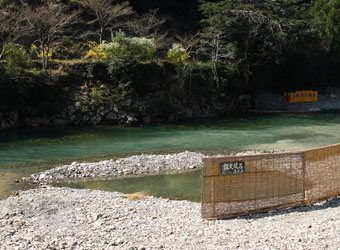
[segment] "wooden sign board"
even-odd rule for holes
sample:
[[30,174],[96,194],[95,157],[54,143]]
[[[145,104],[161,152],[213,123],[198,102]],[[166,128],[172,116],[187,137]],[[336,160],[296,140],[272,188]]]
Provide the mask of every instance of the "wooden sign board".
[[222,175],[226,175],[243,174],[245,171],[245,163],[242,161],[237,161],[233,162],[227,162],[221,163],[221,169],[220,167],[221,173]]

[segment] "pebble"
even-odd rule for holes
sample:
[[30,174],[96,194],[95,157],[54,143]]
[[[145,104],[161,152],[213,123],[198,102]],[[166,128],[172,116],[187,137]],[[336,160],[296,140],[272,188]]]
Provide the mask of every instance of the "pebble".
[[[146,197],[140,200],[127,200],[122,193],[93,190],[84,190],[50,187],[51,182],[69,179],[80,179],[87,176],[98,177],[113,177],[136,174],[145,174],[201,168],[204,154],[185,151],[179,154],[157,155],[138,155],[116,160],[108,160],[92,163],[82,163],[74,162],[70,165],[61,166],[23,179],[41,184],[35,189],[26,191],[19,191],[16,195],[0,201],[0,249],[9,249],[17,247],[21,249],[123,249],[232,249],[236,248],[247,249],[313,249],[320,248],[337,249],[340,244],[340,232],[338,224],[340,220],[340,198],[310,206],[286,210],[282,210],[219,221],[206,221],[201,218],[200,203],[185,201],[174,201],[162,198]],[[272,153],[276,151],[247,151],[236,154]]]
[[[131,201],[123,197],[122,193],[93,190],[49,187],[20,191],[19,196],[12,196],[0,201],[0,249],[71,249],[233,249],[237,248],[246,249],[336,249],[340,246],[340,232],[338,224],[340,220],[340,197],[314,205],[285,210],[279,210],[268,213],[257,214],[225,220],[207,221],[202,219],[200,213],[200,203],[184,201],[175,201],[161,198],[149,197],[139,200]],[[54,213],[49,212],[54,209]]]

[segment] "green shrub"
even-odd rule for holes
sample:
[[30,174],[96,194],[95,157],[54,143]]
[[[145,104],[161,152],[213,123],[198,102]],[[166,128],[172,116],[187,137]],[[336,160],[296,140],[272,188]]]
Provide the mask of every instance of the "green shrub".
[[5,65],[6,71],[10,74],[16,74],[14,75],[21,73],[26,66],[27,66],[28,56],[23,46],[17,44],[11,43],[10,43],[6,45],[6,47],[4,53],[6,61],[6,67]]
[[189,54],[185,48],[180,44],[176,43],[175,42],[172,46],[172,48],[170,48],[167,55],[170,62],[175,63],[180,63],[185,61],[189,58]]
[[155,45],[153,39],[142,38],[136,37],[126,37],[123,32],[118,32],[112,37],[112,41],[103,45],[103,48],[107,55],[107,59],[109,62],[112,61],[117,60],[117,58],[121,58],[125,60],[147,60],[151,59],[155,52]]
[[151,60],[156,51],[156,47],[153,39],[142,38],[134,37],[128,37],[122,32],[117,32],[112,38],[112,42],[104,42],[100,44],[97,44],[93,42],[88,42],[90,49],[85,58],[92,58],[98,61],[105,61],[108,65],[108,70],[110,74],[124,67],[139,61],[144,61]]
[[187,60],[190,58],[190,54],[182,45],[178,43],[174,43],[168,52],[168,57],[169,61],[175,65],[175,69],[176,73],[175,78],[178,82],[179,83],[181,88],[183,88],[187,81],[189,85],[188,87],[190,93],[191,91],[191,82],[192,72],[195,66],[195,61],[193,60]]

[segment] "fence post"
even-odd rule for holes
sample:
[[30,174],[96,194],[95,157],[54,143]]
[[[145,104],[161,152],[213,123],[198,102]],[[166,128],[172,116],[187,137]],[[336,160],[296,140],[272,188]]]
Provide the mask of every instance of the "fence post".
[[215,217],[216,212],[215,195],[215,176],[213,176],[212,179],[212,203],[211,201],[212,209],[212,217]]
[[305,199],[305,174],[306,158],[306,152],[303,152],[302,155],[302,175],[303,185],[302,183],[303,187],[303,200],[304,204],[306,202]]

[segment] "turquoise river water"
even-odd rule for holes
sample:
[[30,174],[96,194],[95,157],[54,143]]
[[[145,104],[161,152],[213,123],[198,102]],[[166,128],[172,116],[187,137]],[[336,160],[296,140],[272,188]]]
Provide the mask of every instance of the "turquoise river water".
[[[121,157],[127,155],[143,153],[163,153],[187,150],[201,151],[210,154],[246,150],[273,149],[293,151],[340,143],[340,113],[311,113],[309,114],[261,114],[231,117],[220,119],[205,119],[168,125],[137,127],[102,126],[88,127],[66,127],[5,131],[0,134],[0,198],[3,198],[12,192],[23,187],[13,181],[22,177],[51,168],[57,165],[70,163],[74,161],[91,161]],[[200,171],[175,175],[154,176],[106,181],[93,181],[69,184],[63,184],[79,188],[92,188],[125,192],[145,191],[151,195],[162,196],[178,199],[184,199],[198,200],[200,195]],[[152,191],[157,189],[157,193]]]

